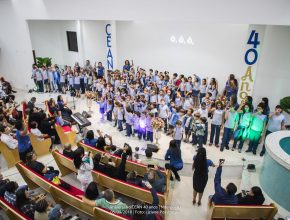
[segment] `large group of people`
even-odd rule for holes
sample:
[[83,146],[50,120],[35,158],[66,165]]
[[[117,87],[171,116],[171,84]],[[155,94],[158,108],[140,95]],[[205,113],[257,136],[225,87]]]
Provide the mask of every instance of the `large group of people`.
[[[182,143],[190,143],[197,146],[197,153],[193,158],[193,198],[192,203],[200,206],[203,193],[207,183],[209,167],[215,167],[214,163],[206,157],[206,146],[216,146],[220,151],[237,149],[241,154],[244,144],[249,145],[246,151],[256,154],[259,143],[270,133],[285,129],[285,117],[282,112],[281,106],[277,105],[274,112],[270,111],[268,98],[264,97],[258,105],[254,108],[252,96],[247,96],[241,103],[237,103],[238,81],[231,73],[225,85],[220,91],[217,79],[200,78],[196,73],[187,77],[182,74],[176,74],[170,75],[167,71],[161,72],[139,68],[135,69],[132,62],[126,60],[122,70],[106,71],[101,62],[92,66],[88,59],[82,68],[77,62],[74,67],[66,66],[61,70],[57,65],[37,67],[33,64],[32,77],[35,82],[36,88],[38,93],[51,92],[70,93],[79,97],[83,94],[95,99],[98,104],[102,119],[111,122],[121,133],[124,129],[127,137],[136,136],[138,139],[153,142],[153,133],[152,120],[157,117],[163,120],[164,124],[163,130],[165,134],[172,137],[164,159],[169,162],[161,169],[158,161],[152,158],[153,153],[151,149],[146,149],[145,154],[146,158],[138,161],[148,166],[148,171],[142,178],[136,171],[126,172],[125,168],[126,160],[133,160],[133,152],[131,147],[126,143],[122,149],[114,145],[111,137],[97,129],[97,137],[92,130],[87,131],[82,142],[108,153],[93,155],[80,146],[74,151],[69,143],[64,145],[63,154],[73,159],[75,167],[78,171],[77,178],[81,184],[81,188],[85,193],[82,201],[92,206],[100,206],[118,213],[128,212],[128,205],[116,198],[113,191],[109,189],[99,194],[97,184],[93,181],[91,170],[96,170],[112,177],[150,190],[153,198],[153,203],[146,207],[153,210],[158,210],[158,200],[157,193],[165,192],[166,179],[161,170],[166,169],[171,170],[176,180],[181,181],[178,171],[183,168],[182,151]],[[57,100],[51,99],[47,101],[47,112],[35,106],[36,98],[34,97],[27,103],[25,112],[18,110],[19,104],[14,101],[14,91],[9,83],[1,77],[0,82],[0,138],[8,147],[13,149],[18,148],[20,158],[26,165],[39,174],[51,181],[59,175],[59,171],[45,165],[37,160],[37,156],[33,150],[28,133],[33,133],[40,140],[51,138],[54,144],[59,144],[59,138],[55,129],[55,124],[62,126],[71,126],[74,122],[71,117],[72,111],[64,100],[62,96],[58,95]],[[43,195],[36,199],[31,199],[26,188],[19,188],[17,183],[6,182],[1,180],[0,194],[10,203],[32,218],[39,219],[46,215],[51,219],[49,213],[59,213],[59,205],[52,207],[51,203],[45,200]],[[209,200],[219,204],[263,204],[264,198],[260,187],[253,187],[249,192],[236,195],[237,187],[231,182],[225,189],[220,186],[223,160],[219,162],[215,178],[215,193]],[[121,157],[121,163],[117,165],[110,157],[111,153]],[[154,219],[155,217],[145,212],[144,219]],[[265,155],[265,143],[259,155]],[[230,148],[231,138],[234,142]],[[170,179],[174,180],[172,174]],[[102,159],[108,157],[106,161]]]

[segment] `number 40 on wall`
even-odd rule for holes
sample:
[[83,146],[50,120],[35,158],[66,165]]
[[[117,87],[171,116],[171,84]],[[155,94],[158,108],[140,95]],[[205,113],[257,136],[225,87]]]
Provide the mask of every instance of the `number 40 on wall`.
[[[258,53],[256,49],[260,42],[258,39],[259,37],[259,33],[258,33],[254,30],[253,29],[248,40],[247,44],[249,45],[253,45],[253,48],[248,49],[245,54],[245,61],[247,65],[251,65],[255,64],[258,58]],[[253,56],[252,60],[249,60],[249,55],[252,54],[253,54]]]

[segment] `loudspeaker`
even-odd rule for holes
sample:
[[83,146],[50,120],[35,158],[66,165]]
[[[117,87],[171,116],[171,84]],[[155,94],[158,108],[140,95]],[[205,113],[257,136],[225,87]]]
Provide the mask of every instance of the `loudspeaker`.
[[156,153],[156,151],[157,153],[159,149],[157,145],[153,144],[147,144],[147,149],[150,149],[151,151]]
[[91,116],[88,112],[84,111],[83,110],[82,115],[86,118],[90,118]]
[[68,31],[66,32],[67,34],[68,50],[71,51],[78,52],[78,47],[77,36],[77,32]]

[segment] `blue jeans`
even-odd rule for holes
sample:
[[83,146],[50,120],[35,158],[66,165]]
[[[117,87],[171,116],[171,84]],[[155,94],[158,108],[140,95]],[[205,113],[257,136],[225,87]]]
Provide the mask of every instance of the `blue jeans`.
[[153,131],[147,131],[147,141],[149,141],[153,142]]
[[202,148],[204,143],[204,136],[202,135],[197,135],[197,140],[198,146],[196,147],[201,148]]
[[111,122],[112,122],[112,110],[111,110],[107,112],[107,120]]
[[208,122],[206,122],[205,125],[205,133],[203,139],[203,144],[206,145],[208,136]]
[[[234,140],[233,148],[236,148],[236,146],[239,140],[239,142],[238,149],[242,149],[243,147],[244,142],[246,138],[245,135],[246,130],[247,132],[247,128],[245,127],[238,126],[237,130],[235,131],[234,136],[235,137]],[[236,133],[237,131],[237,135]]]
[[122,120],[119,120],[119,118],[117,122],[118,124],[118,128],[120,131],[124,131],[123,130]]
[[228,144],[229,146],[229,142],[233,134],[233,129],[229,128],[226,128],[225,126],[224,131],[224,132],[221,145],[221,150],[223,150],[225,146],[228,150],[229,147]]
[[249,144],[249,148],[248,150],[254,153],[256,153],[256,150],[259,144],[259,141],[261,137],[261,131],[256,131],[251,129],[250,131],[249,140],[250,138]]
[[130,137],[132,133],[132,126],[130,124],[126,123],[126,133],[128,137]]
[[190,142],[194,145],[196,145],[198,142],[197,137],[195,133],[192,133],[192,142]]
[[220,132],[221,125],[217,125],[211,124],[211,128],[210,139],[210,143],[213,144],[214,136],[215,138],[215,145],[218,145],[219,144]]

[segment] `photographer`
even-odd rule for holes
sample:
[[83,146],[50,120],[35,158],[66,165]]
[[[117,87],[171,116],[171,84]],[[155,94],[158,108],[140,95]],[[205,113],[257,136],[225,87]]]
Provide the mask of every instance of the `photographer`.
[[155,167],[153,169],[149,164],[147,169],[148,171],[148,172],[144,174],[144,180],[149,182],[154,189],[159,193],[163,193],[165,190],[165,186],[166,180],[165,175],[161,173],[157,166],[153,166]]
[[214,180],[215,192],[216,193],[212,196],[210,196],[210,202],[214,202],[215,204],[228,205],[238,204],[238,199],[236,195],[235,194],[237,190],[237,188],[235,184],[233,183],[229,183],[226,187],[226,189],[222,188],[221,183],[222,166],[225,161],[224,159],[220,159],[218,168],[217,169]]

